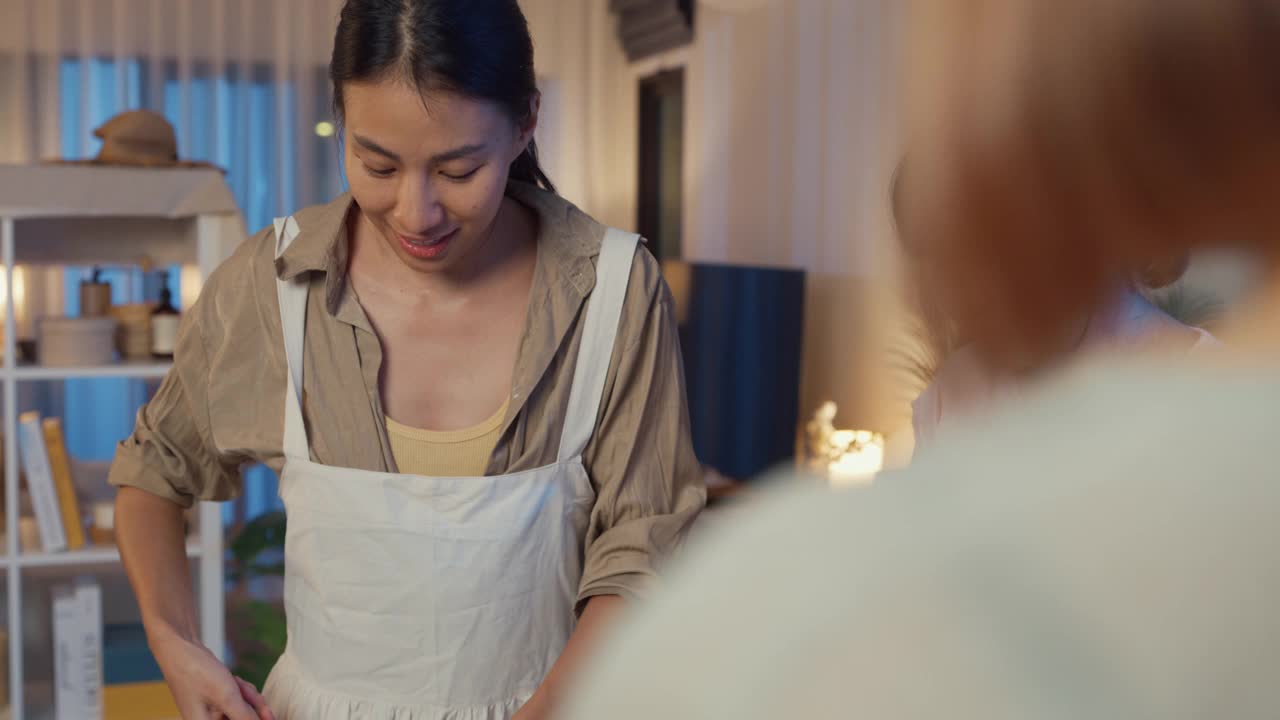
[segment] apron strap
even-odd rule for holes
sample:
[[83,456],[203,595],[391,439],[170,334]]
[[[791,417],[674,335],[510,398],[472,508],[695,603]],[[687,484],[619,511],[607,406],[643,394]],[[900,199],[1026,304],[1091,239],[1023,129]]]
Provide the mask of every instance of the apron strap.
[[[309,275],[305,273],[291,280],[276,279],[281,321],[288,369],[283,440],[283,448],[286,458],[309,460],[310,454],[301,407],[301,390],[303,386],[303,363]],[[276,258],[280,258],[300,232],[294,217],[275,218]]]
[[577,357],[559,453],[559,461],[563,462],[578,456],[583,452],[594,431],[613,351],[623,304],[626,294],[639,236],[611,228],[605,234],[597,262],[596,283],[586,305],[583,334]]

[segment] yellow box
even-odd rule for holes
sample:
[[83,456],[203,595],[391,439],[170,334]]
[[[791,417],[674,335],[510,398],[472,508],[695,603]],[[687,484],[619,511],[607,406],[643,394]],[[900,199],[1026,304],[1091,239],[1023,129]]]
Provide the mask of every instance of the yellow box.
[[161,682],[109,685],[104,688],[103,695],[104,711],[103,716],[104,720],[181,720],[181,715],[172,696],[165,683]]

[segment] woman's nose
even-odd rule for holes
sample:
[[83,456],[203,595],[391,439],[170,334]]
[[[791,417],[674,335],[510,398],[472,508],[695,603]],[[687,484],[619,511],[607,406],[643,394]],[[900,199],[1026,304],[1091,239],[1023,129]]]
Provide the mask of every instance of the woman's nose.
[[440,199],[429,178],[420,176],[406,178],[401,186],[394,218],[402,231],[419,235],[426,235],[443,223],[445,215]]

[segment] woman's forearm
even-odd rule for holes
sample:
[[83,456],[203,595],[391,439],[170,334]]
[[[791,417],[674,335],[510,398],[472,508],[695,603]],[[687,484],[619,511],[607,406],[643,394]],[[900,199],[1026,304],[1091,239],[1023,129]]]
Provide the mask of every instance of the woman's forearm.
[[165,636],[174,636],[190,642],[199,642],[199,631],[187,554],[183,511],[181,507],[168,500],[135,488],[123,487],[118,492],[116,503],[116,521],[117,542],[126,571],[139,603],[144,624],[152,643]]
[[603,595],[589,599],[580,617],[575,630],[561,655],[532,699],[516,716],[516,720],[542,720],[553,716],[565,690],[571,683],[584,661],[596,651],[600,636],[611,624],[619,613],[625,609],[626,601],[618,595]]

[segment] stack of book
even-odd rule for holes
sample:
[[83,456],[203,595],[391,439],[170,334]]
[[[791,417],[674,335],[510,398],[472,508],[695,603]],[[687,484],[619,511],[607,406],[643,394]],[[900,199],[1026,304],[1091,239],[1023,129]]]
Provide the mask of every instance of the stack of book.
[[38,528],[42,549],[45,553],[79,549],[85,545],[85,528],[71,472],[71,464],[59,418],[42,418],[38,412],[33,411],[20,414],[18,421],[19,454]]
[[165,683],[159,666],[151,653],[141,624],[107,625],[104,629],[105,686],[104,691],[104,720],[180,720],[180,713]]
[[57,586],[52,590],[54,649],[54,703],[56,720],[179,720],[180,714],[163,678],[160,668],[149,649],[141,624],[103,624],[101,587],[91,579],[79,579],[74,584]]
[[90,579],[79,579],[72,585],[57,585],[52,590],[52,622],[54,650],[54,694],[55,714],[56,720],[79,720],[102,717],[103,659],[102,587]]

